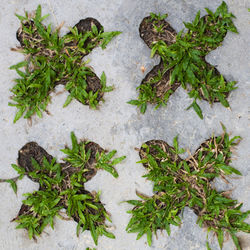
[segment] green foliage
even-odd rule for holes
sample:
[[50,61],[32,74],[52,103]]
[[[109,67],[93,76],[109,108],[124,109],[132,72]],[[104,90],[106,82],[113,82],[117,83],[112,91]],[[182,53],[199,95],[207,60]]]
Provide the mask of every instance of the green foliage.
[[117,172],[113,166],[120,163],[122,161],[127,157],[125,156],[121,156],[123,157],[116,158],[112,160],[113,156],[115,155],[117,151],[116,150],[112,150],[112,151],[108,153],[102,152],[101,153],[97,152],[96,154],[96,158],[97,162],[96,167],[98,169],[103,169],[111,174],[116,178],[118,177],[118,173]]
[[12,167],[18,172],[19,176],[13,178],[7,179],[0,179],[0,183],[5,182],[9,183],[15,194],[17,193],[17,185],[16,183],[17,181],[22,179],[26,173],[25,174],[25,169],[22,168],[14,164],[12,164]]
[[[87,149],[89,142],[85,141],[78,143],[75,134],[71,133],[72,148],[67,148],[60,150],[67,155],[64,160],[68,167],[63,168],[61,164],[57,163],[54,157],[50,162],[44,157],[42,166],[32,157],[33,170],[27,173],[22,167],[12,164],[13,168],[17,171],[20,176],[26,175],[38,182],[40,186],[39,190],[32,193],[25,194],[26,198],[23,202],[22,208],[26,209],[14,220],[20,224],[16,227],[27,229],[30,239],[40,235],[48,224],[53,228],[54,218],[56,216],[61,217],[60,210],[64,207],[69,218],[73,218],[78,223],[77,228],[77,236],[81,231],[90,230],[93,239],[96,245],[98,244],[98,237],[102,235],[111,238],[116,238],[113,234],[107,231],[108,226],[105,223],[105,218],[111,222],[109,216],[99,198],[100,193],[91,193],[85,190],[84,186],[87,181],[86,175],[91,174],[91,170],[101,168],[111,173],[113,176],[118,177],[118,173],[113,166],[121,162],[126,156],[112,159],[116,152],[115,149],[109,153],[97,153],[93,160],[92,148]],[[10,182],[15,192],[16,190],[16,183]],[[97,151],[102,149],[98,146]]]
[[17,191],[17,185],[15,181],[11,179],[5,181],[11,184],[10,185],[16,195]]
[[[48,15],[41,17],[41,6],[39,5],[34,16],[29,17],[28,12],[24,17],[16,15],[21,22],[21,27],[18,32],[22,47],[22,53],[26,56],[26,60],[10,67],[10,69],[15,69],[20,78],[15,79],[16,85],[10,90],[13,94],[12,98],[13,102],[9,103],[10,106],[14,106],[18,109],[14,121],[15,122],[24,115],[24,118],[29,118],[36,114],[42,118],[42,112],[46,111],[47,106],[50,101],[50,94],[54,89],[57,84],[65,84],[65,89],[70,92],[64,106],[65,107],[74,99],[95,109],[102,98],[104,92],[111,91],[112,87],[106,87],[106,80],[101,82],[101,88],[97,90],[92,90],[88,85],[88,78],[97,78],[93,71],[82,61],[83,57],[92,51],[99,44],[104,50],[112,38],[120,34],[120,32],[104,32],[102,28],[99,32],[95,25],[92,26],[92,30],[80,33],[76,27],[69,30],[72,31],[63,37],[59,37],[59,29],[52,30],[51,25],[45,26],[41,23]],[[19,69],[24,67],[24,71]]]
[[159,22],[167,18],[168,16],[168,14],[164,14],[162,15],[159,13],[160,14],[150,13],[150,18],[149,20],[153,23],[153,27],[154,29],[157,33],[161,33],[163,32],[163,28],[164,24],[160,24]]
[[[207,228],[208,232],[213,231],[217,236],[220,247],[222,248],[224,240],[224,233],[228,232],[231,236],[237,248],[241,249],[235,232],[241,231],[250,233],[250,225],[244,222],[250,213],[250,211],[243,212],[239,209],[243,206],[236,201],[228,197],[225,192],[219,192],[211,187],[210,182],[217,177],[234,174],[241,175],[238,170],[229,165],[231,161],[231,148],[239,143],[240,137],[229,138],[229,136],[226,132],[222,135],[217,137],[213,137],[202,144],[195,154],[184,161],[177,155],[184,152],[178,146],[177,137],[174,138],[173,147],[143,144],[140,152],[141,158],[140,162],[147,168],[148,172],[144,177],[153,182],[153,190],[155,194],[151,197],[146,196],[137,192],[141,200],[129,200],[128,203],[134,206],[133,210],[128,211],[132,216],[126,228],[127,232],[138,233],[137,240],[143,235],[147,234],[148,245],[151,245],[152,239],[152,234],[156,234],[157,229],[166,230],[170,236],[170,225],[181,226],[181,219],[180,214],[186,206],[191,207],[198,217],[197,224],[201,227]],[[206,247],[210,249],[208,242]]]
[[168,16],[168,14],[163,14],[162,16],[159,12],[159,14],[152,13],[151,11],[150,15],[151,19],[150,17],[150,21],[154,21],[156,24],[158,21],[165,20]]
[[[91,152],[90,148],[86,153],[85,147],[89,142],[87,141],[78,143],[76,138],[73,132],[71,132],[72,149],[66,148],[62,150],[60,150],[66,154],[67,154],[67,158],[64,158],[64,160],[70,163],[74,167],[81,167],[84,172],[87,171],[84,167],[89,160],[90,158]],[[113,166],[119,163],[127,157],[123,156],[118,158],[112,159],[116,153],[118,151],[114,150],[110,151],[112,152],[106,153],[105,151],[99,152],[97,150],[95,157],[96,163],[95,168],[98,169],[103,169],[110,173],[116,178],[118,177],[118,173],[117,172]]]
[[87,142],[82,142],[78,144],[77,139],[74,133],[72,131],[71,133],[72,149],[67,148],[60,150],[67,155],[67,157],[63,159],[68,162],[74,167],[79,167],[84,168],[84,167],[89,160],[90,158],[90,151],[89,149],[86,153],[85,146],[85,145],[89,143]]
[[[159,54],[164,64],[164,68],[162,74],[165,72],[170,71],[170,84],[181,83],[182,88],[187,89],[187,83],[189,84],[188,93],[194,100],[189,108],[193,108],[200,118],[203,119],[202,111],[196,101],[198,99],[206,99],[211,104],[218,101],[225,107],[229,107],[229,104],[226,99],[230,91],[234,90],[236,82],[235,81],[227,82],[221,74],[212,66],[205,62],[204,58],[210,51],[215,49],[220,46],[227,32],[230,31],[237,33],[237,30],[232,21],[234,15],[228,12],[227,6],[225,2],[223,2],[214,13],[208,9],[206,9],[208,14],[204,17],[200,17],[200,10],[197,14],[193,22],[184,24],[187,29],[187,31],[184,35],[183,30],[177,34],[175,43],[168,46],[163,40],[153,42],[151,46],[152,51],[151,56]],[[156,99],[155,96],[156,91],[151,82],[141,83],[139,88],[140,92],[137,102],[134,100],[128,103],[139,106],[145,103],[156,103],[157,107],[163,103],[167,103],[167,98]],[[158,20],[156,16],[151,16],[152,21]],[[145,109],[141,109],[141,113],[145,113]],[[160,81],[159,77],[156,81]],[[168,92],[166,96],[170,96]]]
[[156,89],[151,85],[160,81],[161,80],[163,75],[161,71],[159,69],[158,74],[158,75],[153,78],[149,81],[144,84],[142,84],[136,88],[139,89],[139,95],[137,100],[132,100],[126,103],[140,107],[140,112],[144,114],[146,111],[147,107],[147,103],[157,103],[157,106],[154,108],[157,109],[163,105],[163,106],[166,105],[168,100],[170,96],[173,92],[171,89],[166,92],[162,98],[157,96]]

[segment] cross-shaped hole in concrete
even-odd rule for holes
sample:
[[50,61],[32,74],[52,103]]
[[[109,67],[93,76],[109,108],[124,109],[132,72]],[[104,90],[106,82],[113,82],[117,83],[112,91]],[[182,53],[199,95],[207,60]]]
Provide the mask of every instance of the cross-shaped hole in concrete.
[[244,212],[240,211],[241,206],[238,201],[230,198],[230,191],[218,191],[213,187],[212,182],[216,177],[220,177],[227,183],[226,175],[237,174],[241,174],[238,170],[229,165],[231,161],[231,156],[233,149],[239,142],[240,137],[229,138],[229,136],[226,132],[220,136],[213,137],[203,142],[193,155],[189,151],[190,155],[185,161],[178,155],[186,151],[179,148],[176,136],[173,142],[173,147],[168,145],[165,141],[159,140],[146,141],[139,150],[141,162],[148,172],[144,177],[153,182],[153,187],[154,195],[151,197],[137,192],[137,195],[143,200],[133,200],[127,201],[135,207],[130,211],[132,217],[127,227],[127,232],[138,232],[138,240],[143,234],[147,234],[149,246],[152,242],[152,233],[156,233],[156,230],[166,230],[170,236],[170,225],[181,226],[181,220],[180,214],[186,206],[192,209],[198,217],[197,223],[202,227],[215,232],[218,237],[219,244],[222,248],[224,232],[228,232],[232,237],[237,247],[238,241],[235,232],[241,231],[246,232],[250,232],[250,225],[244,222],[250,211]]
[[[111,222],[108,213],[99,198],[100,194],[94,191],[90,192],[85,189],[85,183],[93,178],[96,174],[98,169],[103,169],[111,173],[115,178],[119,176],[114,166],[122,161],[126,157],[113,158],[116,153],[116,150],[108,152],[95,143],[88,141],[82,141],[78,143],[75,135],[71,132],[72,146],[72,150],[66,146],[64,150],[60,150],[66,154],[63,163],[59,163],[41,147],[35,142],[29,142],[20,149],[18,155],[18,165],[12,165],[21,176],[25,175],[33,181],[39,183],[39,190],[32,193],[26,194],[26,200],[24,200],[17,217],[12,220],[20,224],[16,227],[27,229],[29,233],[29,237],[34,239],[42,233],[49,223],[53,229],[54,217],[57,216],[67,220],[72,219],[78,223],[77,228],[77,235],[81,231],[89,230],[96,245],[97,245],[99,236],[104,235],[111,238],[115,238],[113,234],[107,230],[109,226],[105,225],[105,218]],[[61,211],[63,209],[67,210],[65,214]]]
[[201,118],[203,118],[202,110],[195,100],[202,99],[207,101],[211,104],[219,102],[226,107],[230,107],[226,98],[235,87],[236,82],[232,81],[228,82],[215,67],[211,65],[205,60],[205,56],[211,51],[220,46],[228,30],[238,32],[232,21],[233,14],[229,12],[224,1],[218,8],[215,13],[206,8],[208,14],[200,18],[200,12],[197,13],[195,20],[191,23],[184,23],[185,27],[189,30],[185,33],[182,31],[178,34],[165,19],[168,15],[158,15],[151,13],[151,15],[144,18],[141,23],[139,29],[140,36],[151,50],[151,55],[158,54],[161,58],[160,63],[153,68],[145,77],[138,88],[139,92],[138,100],[132,100],[128,103],[140,107],[141,114],[145,112],[147,107],[147,103],[156,104],[156,108],[167,103],[168,99],[176,90],[180,86],[187,90],[190,97],[194,99],[192,104],[188,108],[192,107]]
[[[19,50],[26,55],[25,61],[13,66],[10,69],[15,69],[21,78],[16,79],[17,84],[12,89],[13,94],[12,98],[14,102],[9,104],[17,107],[18,111],[14,120],[15,123],[24,113],[24,118],[29,118],[36,113],[40,118],[44,110],[45,112],[50,99],[49,93],[53,91],[56,86],[60,84],[64,85],[69,94],[64,106],[67,106],[74,98],[83,104],[95,109],[103,98],[104,93],[113,90],[113,87],[107,87],[105,73],[103,72],[100,79],[88,65],[87,67],[87,62],[83,61],[85,56],[89,54],[94,48],[100,45],[103,50],[115,35],[121,34],[117,31],[105,32],[103,27],[98,20],[89,17],[81,20],[63,37],[58,36],[60,28],[52,30],[51,25],[45,27],[42,22],[44,18],[41,15],[41,8],[39,5],[35,15],[28,15],[25,17],[17,16],[21,21],[21,26],[18,30],[16,36],[22,47],[13,50]],[[25,72],[18,69],[25,66]]]

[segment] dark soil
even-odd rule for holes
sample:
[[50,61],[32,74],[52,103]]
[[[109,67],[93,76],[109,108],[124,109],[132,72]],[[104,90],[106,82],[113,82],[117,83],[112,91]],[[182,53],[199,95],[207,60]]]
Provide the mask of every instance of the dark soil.
[[[88,94],[91,90],[92,91],[94,95],[98,90],[98,95],[97,99],[98,103],[102,98],[104,94],[101,90],[102,88],[99,77],[92,71],[92,74],[87,76],[86,82],[87,80],[87,86],[86,91]],[[83,34],[87,32],[92,30],[92,26],[95,25],[97,28],[98,32],[102,31],[100,30],[104,30],[103,26],[101,25],[99,21],[93,18],[87,17],[89,18],[83,19],[82,19],[73,27],[76,27],[78,31],[78,32]],[[85,44],[87,48],[87,44],[91,42],[90,38],[89,40],[88,38],[85,43]],[[90,53],[87,53],[83,55],[83,57],[89,54]],[[85,105],[89,105],[88,101]],[[71,44],[71,46],[74,46],[74,44]]]
[[[142,38],[149,48],[151,48],[152,43],[161,40],[165,42],[168,45],[175,43],[177,33],[170,25],[169,23],[164,20],[159,20],[153,19],[149,16],[143,19],[140,25],[139,29],[140,37]],[[170,89],[174,92],[180,85],[179,83],[175,83],[170,86],[170,78],[171,70],[166,71],[162,77],[159,81],[151,83],[152,87],[156,90],[156,96],[163,100],[166,93]],[[157,65],[146,75],[141,84],[145,84],[150,82],[158,76],[158,72],[164,72],[164,65],[162,61]],[[161,32],[158,32],[155,27],[161,27]],[[157,100],[151,102],[152,104],[157,102]]]
[[[105,218],[105,216],[99,212],[101,211],[97,210],[96,210],[90,207],[85,206],[87,207],[85,209],[89,212],[86,212],[93,215],[97,215],[101,214],[101,220],[100,219],[99,224],[104,224]],[[81,192],[81,194],[86,194],[94,198],[95,198],[95,195],[92,193],[84,189]],[[72,216],[74,220],[74,221],[78,223],[81,220],[76,216]],[[100,207],[97,205],[103,204],[100,201],[98,202],[92,202],[92,204],[98,206],[96,207]],[[102,207],[105,211],[107,214],[107,212],[103,205]],[[65,208],[67,208],[66,206]],[[96,224],[95,226],[97,226]]]
[[[154,157],[156,161],[159,160],[157,156],[159,153],[159,151],[154,147],[158,147],[160,148],[169,156],[172,161],[175,161],[180,162],[181,160],[181,158],[173,153],[174,149],[174,148],[168,145],[165,141],[161,140],[151,140],[144,143],[145,144],[149,146],[149,151],[148,153]],[[144,149],[146,148],[141,147],[139,153],[139,155],[141,159],[145,158],[147,150],[148,149]],[[147,164],[143,164],[143,166],[147,168],[148,167]]]
[[[151,48],[152,43],[155,42],[162,40],[163,41],[168,45],[175,43],[176,39],[177,32],[171,27],[169,23],[164,20],[159,20],[153,19],[149,16],[143,19],[140,25],[139,29],[140,37],[142,38],[149,48]],[[161,27],[161,32],[158,32],[155,27]]]
[[[25,47],[24,40],[27,40],[32,38],[27,34],[28,33],[23,32],[23,30],[21,26],[17,31],[16,33],[16,37],[22,47]],[[31,28],[33,30],[35,29],[35,25],[33,21],[31,19],[28,23],[27,20],[24,24],[25,27],[29,29]],[[36,34],[33,38],[32,40],[38,39],[36,40],[41,40],[41,36],[40,36],[37,31]],[[43,27],[45,27],[44,25]]]
[[[168,90],[172,90],[174,94],[174,92],[180,85],[180,83],[176,83],[170,84],[170,78],[171,70],[169,70],[165,72],[160,80],[156,82],[152,82],[151,85],[155,90],[156,88],[156,97],[163,99]],[[154,66],[152,70],[146,75],[141,84],[145,84],[154,80],[158,75],[159,71],[162,72],[164,71],[164,65],[162,61],[158,64],[159,65]],[[156,100],[151,103],[155,103],[158,101]]]
[[[101,92],[102,87],[101,84],[100,80],[97,75],[93,72],[91,73],[94,73],[90,76],[87,76],[87,85],[88,83],[86,90],[87,94],[88,93],[91,91],[93,91],[93,94],[97,92],[98,90],[98,96],[97,98],[98,102],[101,100],[104,94],[105,93]],[[89,104],[88,102],[87,104]]]
[[[50,162],[54,158],[50,155],[41,147],[35,142],[29,142],[19,150],[18,155],[18,165],[25,169],[27,173],[34,171],[34,168],[32,164],[32,158],[37,161],[40,166],[41,164],[42,166],[44,157]],[[27,177],[28,177],[34,181],[38,182],[39,181],[27,175]]]

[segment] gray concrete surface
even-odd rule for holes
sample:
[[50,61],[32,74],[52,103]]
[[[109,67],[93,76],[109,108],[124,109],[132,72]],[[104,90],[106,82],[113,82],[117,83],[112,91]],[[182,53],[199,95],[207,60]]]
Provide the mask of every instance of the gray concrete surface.
[[[66,142],[70,144],[69,131],[74,131],[78,138],[87,138],[96,142],[108,149],[118,149],[118,155],[127,155],[127,159],[117,167],[120,176],[117,180],[102,170],[86,185],[89,190],[102,190],[101,200],[105,203],[105,207],[112,215],[112,231],[116,236],[115,241],[101,236],[97,250],[139,250],[150,249],[146,244],[146,236],[136,242],[136,234],[127,234],[124,230],[131,216],[125,212],[132,207],[120,201],[136,198],[135,189],[148,194],[152,194],[152,184],[141,177],[145,173],[145,169],[135,162],[139,160],[138,153],[133,149],[149,139],[162,139],[171,144],[173,137],[178,134],[181,146],[190,149],[193,153],[199,145],[213,133],[218,134],[222,132],[220,122],[221,120],[232,134],[242,136],[243,140],[238,147],[237,155],[232,164],[244,174],[240,179],[231,179],[231,184],[226,187],[233,189],[233,197],[244,203],[243,210],[250,209],[250,136],[249,132],[250,100],[250,54],[249,50],[250,38],[250,14],[247,10],[250,6],[249,0],[227,0],[230,9],[236,16],[235,22],[240,35],[228,33],[222,46],[209,54],[207,60],[214,65],[230,80],[238,80],[238,88],[229,97],[231,111],[216,103],[212,108],[205,100],[200,103],[204,113],[204,120],[200,120],[193,110],[183,111],[191,101],[183,89],[179,89],[171,97],[167,106],[155,111],[150,107],[145,115],[141,115],[135,107],[127,104],[127,101],[137,96],[136,88],[149,70],[158,62],[159,58],[150,59],[150,51],[139,36],[138,27],[142,19],[151,12],[169,13],[168,20],[177,31],[183,28],[182,21],[191,21],[199,9],[203,15],[205,6],[215,10],[221,1],[217,0],[95,0],[86,1],[82,0],[61,1],[43,0],[39,1],[29,0],[1,0],[0,5],[0,69],[1,73],[0,104],[0,178],[7,178],[16,176],[10,165],[16,161],[18,150],[28,141],[36,141],[50,153],[60,159],[64,155],[58,151]],[[26,120],[22,119],[15,124],[12,123],[16,110],[7,106],[10,94],[9,90],[14,84],[15,73],[7,68],[23,59],[22,55],[9,50],[19,44],[14,35],[20,23],[13,13],[23,14],[23,10],[33,11],[40,2],[44,13],[53,13],[47,21],[57,25],[65,21],[63,32],[83,18],[90,16],[99,19],[106,31],[119,30],[124,32],[109,44],[106,50],[96,49],[90,54],[91,64],[98,76],[105,70],[108,83],[115,86],[115,91],[105,94],[106,101],[98,111],[93,111],[74,100],[66,109],[62,108],[68,92],[59,93],[62,89],[59,85],[52,97],[52,102],[48,108],[51,115],[44,114],[43,119],[33,118],[33,126],[29,126]],[[9,221],[16,216],[21,204],[23,193],[35,190],[38,186],[25,177],[18,185],[17,197],[7,183],[0,184],[0,249],[7,250],[45,249],[50,250],[78,250],[94,246],[90,233],[86,232],[76,238],[76,222],[55,219],[55,230],[46,227],[45,233],[36,242],[28,240],[27,231],[15,229],[16,224]],[[196,217],[191,210],[185,209],[181,228],[172,227],[171,238],[164,232],[158,232],[158,240],[154,236],[152,249],[177,249],[205,249],[206,233],[196,225]],[[250,249],[250,235],[239,233],[244,249]],[[224,249],[235,249],[230,238],[225,244]],[[211,247],[219,250],[216,238],[211,237]],[[225,188],[222,182],[216,181],[217,188]],[[146,68],[145,74],[140,71],[141,65]]]

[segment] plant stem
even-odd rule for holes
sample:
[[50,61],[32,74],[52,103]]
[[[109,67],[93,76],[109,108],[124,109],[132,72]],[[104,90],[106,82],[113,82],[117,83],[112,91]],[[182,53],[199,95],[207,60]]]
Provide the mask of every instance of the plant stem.
[[17,182],[18,178],[19,180],[20,175],[18,176],[13,178],[5,179],[0,179],[0,183],[4,182],[8,182],[10,180],[14,180],[12,181]]

